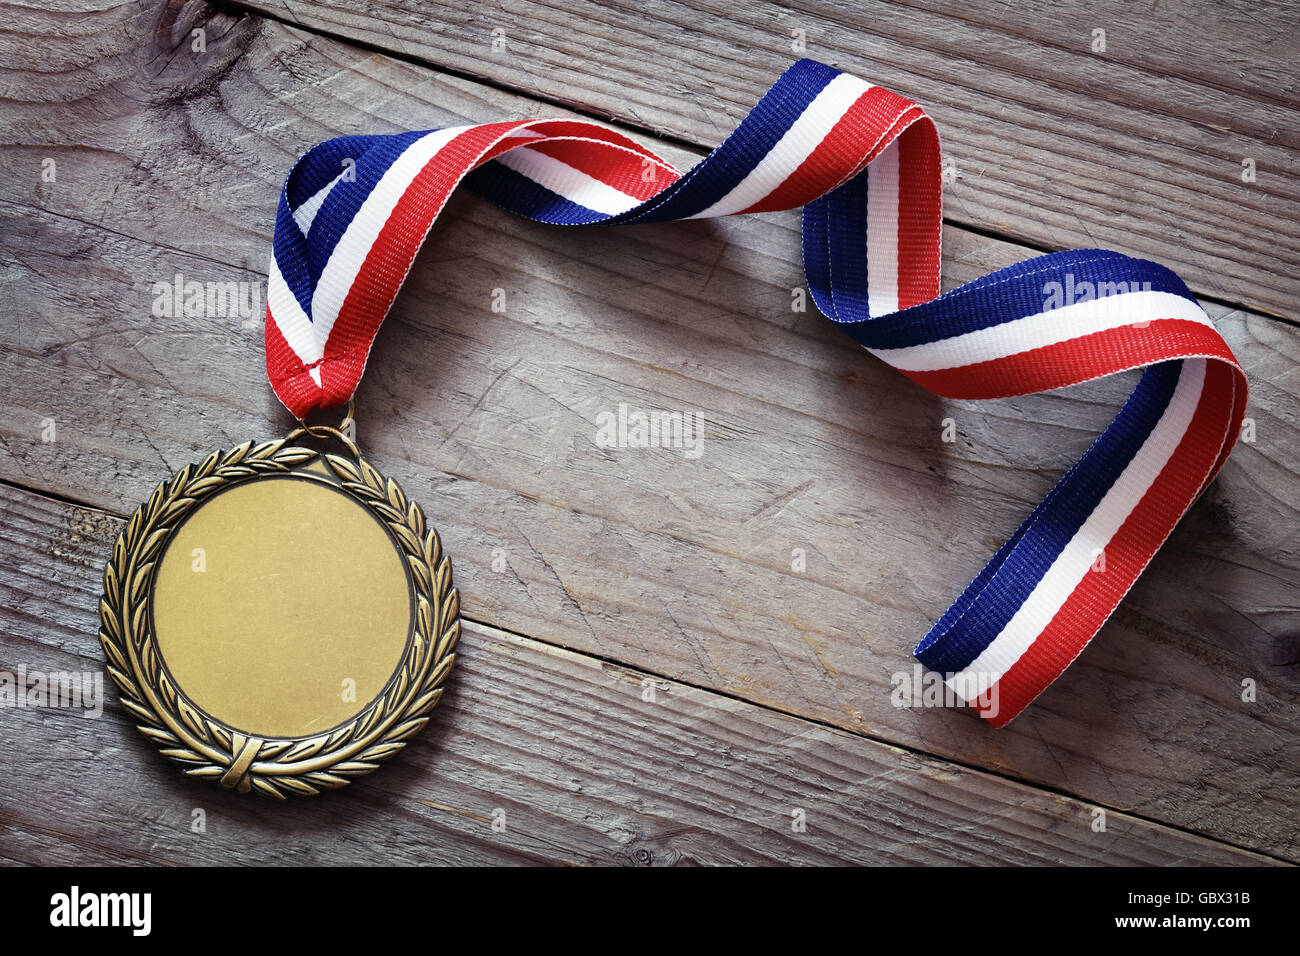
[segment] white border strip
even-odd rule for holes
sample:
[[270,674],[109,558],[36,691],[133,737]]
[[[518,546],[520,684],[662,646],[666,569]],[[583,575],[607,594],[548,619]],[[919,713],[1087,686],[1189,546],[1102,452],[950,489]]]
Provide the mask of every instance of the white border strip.
[[342,181],[343,177],[348,170],[345,169],[338,174],[323,187],[301,204],[291,213],[304,237],[308,234],[315,217],[322,205],[338,182]]
[[867,254],[868,310],[873,318],[896,312],[899,308],[898,283],[899,194],[899,141],[897,137],[868,167]]
[[278,264],[273,255],[268,273],[267,298],[271,318],[287,343],[304,365],[309,365],[323,357],[323,341],[318,343],[315,329],[279,270]]

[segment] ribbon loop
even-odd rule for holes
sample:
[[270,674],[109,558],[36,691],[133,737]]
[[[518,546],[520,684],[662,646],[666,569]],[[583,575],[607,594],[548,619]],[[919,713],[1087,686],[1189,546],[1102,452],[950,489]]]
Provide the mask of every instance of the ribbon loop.
[[1234,356],[1180,278],[1161,265],[1103,250],[1061,252],[1032,258],[939,296],[942,180],[938,131],[919,106],[900,96],[809,59],[793,64],[715,152],[684,174],[627,136],[585,120],[534,120],[332,140],[308,150],[289,174],[279,203],[269,279],[266,342],[268,373],[275,392],[296,417],[350,400],[360,380],[374,338],[424,240],[450,194],[461,182],[513,213],[554,225],[589,226],[699,218],[803,207],[803,258],[811,296],[819,309],[861,345],[926,389],[953,398],[996,398],[1054,389],[1131,369],[1145,368],[1135,391],[1108,428],[1044,499],[916,648],[916,657],[997,727],[1011,720],[1081,652],[1230,454],[1244,415],[1247,381]]

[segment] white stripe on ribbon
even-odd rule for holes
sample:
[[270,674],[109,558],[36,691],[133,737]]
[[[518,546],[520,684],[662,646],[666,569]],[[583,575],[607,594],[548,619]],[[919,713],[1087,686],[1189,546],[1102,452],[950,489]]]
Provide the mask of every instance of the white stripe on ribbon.
[[517,172],[552,192],[576,204],[603,215],[617,215],[637,206],[641,201],[560,160],[527,147],[519,147],[496,157],[495,161]]
[[868,283],[868,310],[873,318],[896,312],[899,308],[898,285],[899,185],[899,141],[897,137],[868,167],[867,279]]
[[411,143],[381,177],[365,200],[331,253],[314,291],[311,307],[311,322],[321,353],[343,304],[369,252],[398,202],[419,173],[442,148],[470,127],[461,126],[431,132]]
[[348,170],[344,169],[328,183],[305,201],[292,213],[293,217],[304,237],[308,234],[315,217],[324,202],[337,183],[341,181]]
[[847,74],[840,74],[823,88],[794,123],[755,167],[728,193],[712,205],[688,218],[708,218],[733,214],[751,206],[768,195],[789,178],[821,143],[845,114],[863,94],[872,89],[872,85]]
[[1193,418],[1204,388],[1207,359],[1184,359],[1173,396],[1160,419],[1127,466],[1007,624],[982,653],[964,669],[945,681],[967,704],[983,693],[1021,658],[1065,604],[1097,559],[1146,493],[1179,446]]
[[1196,302],[1175,294],[1159,291],[1142,290],[1115,294],[1071,304],[983,329],[914,346],[892,349],[868,349],[875,355],[900,370],[922,372],[960,367],[1010,356],[1034,349],[1125,326],[1166,319],[1191,321],[1213,328],[1212,322]]
[[310,320],[305,313],[283,277],[276,261],[273,256],[268,273],[267,292],[268,305],[272,320],[289,346],[304,365],[311,365],[323,356],[323,341],[318,341]]

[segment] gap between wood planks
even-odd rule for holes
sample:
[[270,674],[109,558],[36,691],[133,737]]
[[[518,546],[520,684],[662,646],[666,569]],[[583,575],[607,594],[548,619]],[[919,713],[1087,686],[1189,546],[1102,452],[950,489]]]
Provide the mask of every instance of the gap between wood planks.
[[[707,686],[641,666],[633,666],[619,660],[542,639],[463,614],[462,620],[488,632],[494,632],[549,653],[563,655],[586,666],[629,674],[637,684],[648,679],[680,687],[757,710],[765,711],[837,734],[846,734],[922,760],[949,766],[984,777],[993,778],[1090,807],[1098,807],[1115,814],[1284,865],[1293,865],[1290,861],[1269,852],[1248,847],[1171,822],[1164,821],[1127,808],[1085,798],[1060,788],[1028,781],[1009,774],[867,733],[846,728],[775,705],[750,700],[726,689]],[[0,478],[0,486],[110,519],[119,531],[127,517],[71,497]],[[471,812],[416,798],[418,803],[487,823],[493,822]],[[62,651],[88,661],[97,661],[66,645]],[[106,684],[106,690],[115,690]]]
[[[483,645],[484,638],[504,647],[515,646],[523,653],[539,654],[576,664],[579,670],[561,678],[562,664],[549,678],[584,682],[597,699],[578,702],[579,709],[597,707],[590,712],[610,714],[604,707],[618,707],[619,695],[601,694],[599,682],[586,682],[582,675],[588,671],[613,676],[620,682],[643,687],[646,679],[654,680],[670,698],[683,701],[664,715],[671,725],[687,732],[679,742],[690,750],[700,748],[706,764],[734,753],[739,764],[719,779],[740,786],[762,780],[761,767],[751,765],[755,758],[761,759],[774,744],[762,734],[750,738],[758,727],[778,728],[760,717],[764,712],[792,723],[792,727],[780,730],[781,740],[807,738],[809,731],[794,731],[793,726],[817,728],[825,733],[819,744],[803,752],[803,761],[813,761],[807,768],[796,758],[793,763],[772,765],[780,780],[775,793],[765,799],[763,790],[740,798],[741,814],[728,828],[713,831],[706,824],[721,811],[705,794],[678,794],[675,800],[693,809],[667,833],[655,821],[665,816],[663,806],[656,812],[628,807],[639,836],[629,844],[619,844],[616,834],[626,827],[615,827],[613,832],[602,831],[600,825],[585,830],[578,824],[569,837],[582,840],[577,847],[553,842],[562,837],[563,819],[548,828],[546,821],[554,817],[561,807],[548,808],[543,800],[533,810],[533,829],[526,826],[519,837],[525,845],[500,845],[497,839],[478,836],[479,831],[460,823],[439,823],[447,836],[464,841],[461,846],[443,845],[439,851],[455,860],[460,854],[481,861],[503,856],[505,860],[544,862],[572,862],[567,856],[598,863],[606,854],[663,854],[692,857],[691,840],[714,835],[721,841],[718,850],[724,860],[735,841],[754,841],[746,828],[755,826],[764,812],[773,813],[794,797],[793,806],[805,806],[816,819],[820,836],[803,850],[781,849],[783,837],[773,832],[772,843],[759,850],[759,843],[741,842],[753,860],[773,862],[788,856],[788,860],[858,862],[874,858],[937,861],[942,845],[934,840],[946,838],[954,826],[960,833],[986,819],[997,821],[985,842],[1008,844],[1005,862],[1016,858],[1024,862],[1098,861],[1109,851],[1089,846],[1088,836],[1076,841],[1055,825],[1100,808],[1116,816],[1108,831],[1126,842],[1127,861],[1185,861],[1287,864],[1285,860],[1120,808],[1086,801],[1049,787],[1041,787],[911,748],[905,747],[776,708],[761,706],[731,694],[579,651],[558,646],[485,623],[466,618],[473,640],[463,646],[462,653],[492,651],[496,645]],[[384,807],[389,800],[409,801],[471,821],[493,823],[484,813],[446,803],[446,799],[474,806],[474,798],[487,794],[505,806],[517,806],[533,788],[553,786],[556,782],[547,778],[544,763],[523,780],[524,793],[496,794],[487,782],[482,793],[466,787],[456,774],[443,780],[439,768],[438,727],[434,727],[430,744],[423,735],[415,741],[416,748],[433,747],[422,761],[410,757],[381,772],[383,776],[352,785],[342,796]],[[86,599],[94,571],[84,559],[97,556],[101,542],[118,532],[124,520],[106,511],[7,482],[0,483],[18,492],[6,505],[20,518],[38,520],[35,533],[19,529],[16,534],[44,553],[46,523],[52,532],[59,520],[66,522],[75,511],[105,519],[88,522],[94,532],[70,539],[76,580],[70,583],[75,593]],[[164,850],[161,858],[155,850],[161,834],[144,833],[140,840],[149,840],[150,849],[144,852],[92,837],[104,818],[91,822],[88,830],[70,830],[40,817],[0,812],[0,826],[10,826],[26,843],[52,837],[65,854],[68,846],[90,848],[97,857],[159,862],[186,852],[178,848],[175,831],[166,828],[173,842],[162,839]],[[165,826],[164,819],[152,815],[175,803],[179,794],[194,790],[197,802],[232,823],[247,824],[257,821],[262,803],[216,792],[204,793],[177,773],[161,778],[149,793],[158,799],[144,805],[146,827]],[[858,814],[879,803],[900,828],[897,838],[886,839],[876,832],[879,845],[856,843],[842,856],[834,852],[835,841],[826,842],[837,826],[854,832],[856,840],[875,829],[862,829]],[[52,618],[48,625],[56,630],[44,639],[20,636],[19,641],[32,641],[46,651],[88,661],[96,660],[91,638],[72,645],[58,638],[57,629],[68,626],[66,621]],[[471,695],[477,702],[471,711],[463,711],[457,703],[455,686],[450,699],[434,716],[453,723],[472,715],[475,722],[495,726],[489,704],[477,698],[483,688]],[[849,793],[860,793],[862,782],[851,784],[864,769],[873,771],[867,782],[882,778],[886,783],[901,774],[902,792],[883,791],[878,795],[864,798],[865,804],[843,802]],[[731,713],[724,701],[740,705],[735,713],[741,720],[724,733],[703,732],[702,737],[690,730],[706,712],[716,712],[715,717]],[[578,788],[584,799],[605,802],[614,799],[620,784],[597,772],[586,786]],[[155,760],[152,748],[135,737],[129,716],[113,705],[114,725],[135,744],[127,748],[140,760]],[[981,816],[974,822],[943,808],[967,806],[972,806],[1021,808],[1007,815]],[[909,784],[923,779],[953,787],[950,793],[939,787],[931,804],[908,796]],[[644,733],[644,712],[624,707],[629,725],[616,736],[625,744],[633,743],[632,737]],[[357,835],[349,825],[349,803],[334,797],[329,805],[343,815],[333,822],[344,827],[339,838],[355,841]],[[988,847],[973,846],[955,857],[955,862],[996,861],[1000,855]],[[488,675],[487,670],[470,663],[470,683],[504,681],[507,696],[518,678]],[[294,800],[286,809],[292,820],[303,814],[317,821],[324,811]],[[1043,841],[1017,835],[1019,830],[1036,826],[1043,829]],[[835,743],[836,738],[861,740],[869,749],[863,750]],[[647,785],[625,780],[622,785],[634,798]],[[202,859],[224,852],[222,844],[206,845]],[[500,728],[505,736],[499,745],[510,750],[510,720]],[[118,749],[110,737],[108,758],[116,765]],[[421,859],[418,849],[407,849],[405,863]],[[111,773],[100,781],[116,794]],[[679,783],[697,776],[689,770],[682,770]],[[910,845],[909,840],[918,842],[912,854],[898,852]],[[110,817],[115,813],[114,804],[106,803],[102,809]],[[434,759],[434,777],[428,777],[428,759]],[[697,853],[706,862],[713,858],[706,849]],[[56,789],[70,782],[67,778],[52,782]],[[307,854],[322,852],[320,847],[306,847]],[[57,508],[40,507],[41,500],[56,504]],[[1057,809],[1051,798],[1058,798],[1065,804]],[[674,835],[678,830],[687,836],[679,842]],[[680,734],[668,732],[669,739],[677,740]],[[1079,833],[1089,829],[1081,819]],[[546,697],[544,689],[534,688],[535,693]],[[423,785],[434,789],[421,791],[413,788]],[[85,729],[75,720],[71,729]],[[821,766],[824,760],[833,760],[829,768]],[[27,519],[14,525],[26,529]],[[483,729],[465,731],[482,736]],[[1217,857],[1218,852],[1242,856]],[[61,862],[78,862],[76,855]],[[1027,792],[1035,795],[1027,800],[1021,796]],[[603,835],[608,845],[596,841]],[[647,757],[653,770],[655,758]],[[909,756],[916,763],[904,765]],[[520,666],[531,672],[532,664]],[[1180,837],[1192,841],[1181,845]],[[39,854],[28,862],[45,858]],[[888,769],[874,773],[883,764]],[[52,852],[47,845],[40,853]],[[939,814],[932,818],[925,810]],[[833,762],[837,754],[843,762]],[[124,762],[133,755],[123,754]],[[103,759],[93,754],[88,759]]]
[[[1010,21],[1004,6],[976,2],[961,11],[915,4],[857,8],[832,1],[720,11],[698,0],[640,6],[583,4],[562,8],[526,3],[506,12],[400,0],[362,6],[357,0],[323,0],[290,6],[278,0],[221,0],[221,5],[705,150],[729,128],[691,111],[709,88],[731,121],[753,104],[748,99],[794,57],[779,49],[782,30],[794,24],[821,33],[810,54],[916,96],[949,128],[959,153],[967,149],[977,166],[1000,169],[980,194],[954,190],[971,221],[954,220],[1037,249],[1106,244],[1135,255],[1151,255],[1195,279],[1194,290],[1205,297],[1279,317],[1294,306],[1286,284],[1279,284],[1297,244],[1278,224],[1289,219],[1298,198],[1287,174],[1295,169],[1294,141],[1279,140],[1294,112],[1285,95],[1295,81],[1279,65],[1289,59],[1269,44],[1295,45],[1285,21],[1278,36],[1268,38],[1244,4],[1231,4],[1213,22],[1223,23],[1221,43],[1209,48],[1190,23],[1205,28],[1204,18],[1169,23],[1170,14],[1138,14],[1106,1],[1060,16],[1039,10]],[[1258,156],[1269,172],[1249,193],[1234,192],[1238,151]],[[501,28],[523,38],[506,55],[475,55],[474,37]],[[1116,34],[1114,51],[1088,54],[1084,27],[1102,23]],[[1034,175],[1060,182],[1060,194],[1046,205],[1028,200],[1026,178]],[[721,80],[696,96],[681,95],[682,75]],[[1100,219],[1053,214],[1072,203],[1090,203],[1105,214]],[[605,67],[588,75],[567,52],[576,44]],[[1020,130],[1024,149],[1011,155],[997,146],[1012,130]],[[678,72],[672,95],[662,93],[656,70]],[[1150,211],[1129,214],[1133,196],[1143,196]],[[1222,229],[1229,208],[1238,211],[1236,232]],[[1175,60],[1164,54],[1181,42],[1188,52]],[[641,109],[678,132],[642,120]],[[1008,215],[1018,228],[1005,230],[993,226]],[[1099,111],[1113,110],[1111,123],[1095,119]],[[1172,228],[1152,230],[1149,224],[1164,218]],[[1117,142],[1120,161],[1103,158]],[[1212,291],[1232,287],[1241,297]],[[1175,96],[1181,109],[1163,107]]]

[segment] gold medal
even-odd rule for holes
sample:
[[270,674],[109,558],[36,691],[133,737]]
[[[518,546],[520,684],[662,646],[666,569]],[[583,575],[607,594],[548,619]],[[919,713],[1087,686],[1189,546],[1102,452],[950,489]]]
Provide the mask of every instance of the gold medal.
[[[336,428],[303,425],[284,439],[218,451],[159,485],[127,522],[105,570],[99,637],[123,704],[144,734],[189,775],[241,791],[280,797],[341,787],[393,755],[426,724],[454,662],[459,630],[459,602],[449,559],[419,506],[362,458],[355,444]],[[348,454],[329,454],[294,443],[305,436],[336,441]]]

